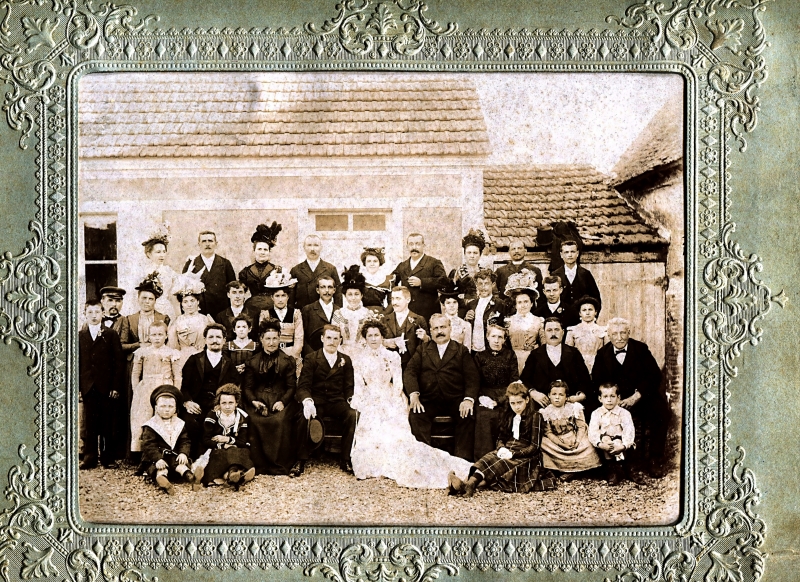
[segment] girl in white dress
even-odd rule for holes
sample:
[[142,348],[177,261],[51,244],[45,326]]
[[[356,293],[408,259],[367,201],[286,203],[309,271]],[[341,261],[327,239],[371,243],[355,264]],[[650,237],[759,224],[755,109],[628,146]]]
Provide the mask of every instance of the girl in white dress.
[[352,357],[360,348],[360,344],[363,344],[363,340],[358,333],[362,323],[368,317],[374,313],[365,307],[362,302],[366,282],[357,265],[352,265],[342,275],[342,289],[344,300],[344,306],[334,311],[330,323],[339,327],[342,335],[342,343],[338,350]]
[[507,319],[509,340],[518,360],[519,372],[521,373],[530,352],[539,345],[539,336],[544,324],[544,318],[533,315],[531,311],[539,296],[537,289],[537,284],[534,274],[526,268],[519,273],[513,274],[508,279],[505,294],[514,300],[516,308],[516,313]]
[[451,339],[463,345],[469,350],[471,350],[472,331],[472,324],[458,316],[459,310],[463,309],[464,305],[462,300],[464,292],[462,288],[456,283],[449,281],[447,285],[439,290],[439,300],[442,309],[442,313],[450,320],[451,326]]
[[357,478],[387,477],[396,481],[398,485],[411,488],[448,488],[448,476],[452,471],[459,479],[466,479],[471,465],[468,461],[422,443],[412,435],[408,418],[408,403],[403,392],[402,373],[399,355],[383,347],[383,339],[386,335],[385,327],[378,318],[371,318],[364,322],[360,333],[367,345],[352,358],[354,369],[354,391],[351,406],[360,413],[351,455],[354,473]]
[[174,319],[177,311],[172,295],[174,294],[174,288],[178,275],[166,262],[168,253],[169,235],[169,227],[167,223],[157,225],[156,229],[142,245],[149,264],[147,265],[141,280],[155,272],[162,287],[162,294],[156,299],[155,310]]
[[587,369],[591,374],[597,352],[607,341],[607,327],[598,325],[595,320],[599,307],[599,303],[594,297],[584,296],[577,301],[581,321],[578,325],[568,327],[565,340],[566,344],[577,348],[583,356]]
[[133,354],[131,381],[133,388],[130,416],[131,434],[131,451],[141,451],[141,444],[140,440],[143,424],[149,420],[154,414],[150,401],[150,396],[157,387],[167,384],[180,388],[182,371],[179,351],[166,346],[167,332],[167,326],[164,322],[160,321],[149,325],[149,343],[137,349]]

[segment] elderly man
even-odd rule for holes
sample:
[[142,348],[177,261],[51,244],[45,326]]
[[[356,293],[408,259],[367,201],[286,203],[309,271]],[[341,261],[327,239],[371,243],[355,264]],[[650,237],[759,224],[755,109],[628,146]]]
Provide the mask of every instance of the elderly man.
[[411,431],[418,440],[430,445],[432,424],[435,417],[444,415],[456,418],[454,455],[472,462],[474,449],[475,418],[473,412],[474,402],[478,395],[479,381],[478,371],[468,350],[461,344],[450,339],[451,329],[450,320],[442,314],[434,314],[430,319],[430,332],[433,340],[419,347],[409,362],[403,376],[404,389],[409,397],[411,409],[409,416]]
[[222,351],[225,340],[225,328],[220,324],[209,324],[204,330],[205,349],[189,357],[183,366],[181,390],[184,400],[181,416],[187,424],[187,429],[192,440],[192,457],[196,458],[200,452],[204,418],[213,407],[217,389],[227,383],[240,384],[240,378],[232,361]]
[[198,236],[198,245],[201,253],[195,257],[190,256],[182,268],[182,272],[201,273],[200,279],[205,284],[205,289],[200,298],[200,312],[214,317],[228,307],[227,289],[226,285],[231,281],[236,280],[236,272],[228,259],[216,254],[217,242],[216,234],[211,231],[201,231]]
[[568,386],[568,400],[572,402],[580,402],[589,412],[599,405],[594,393],[590,376],[581,353],[575,348],[562,343],[564,331],[560,320],[554,316],[545,320],[544,329],[545,344],[530,352],[520,375],[520,379],[530,391],[531,396],[539,406],[545,407],[551,404],[547,395],[551,383],[556,380],[564,380]]
[[619,405],[631,412],[636,430],[636,447],[631,460],[634,467],[648,472],[657,479],[663,476],[663,458],[669,419],[669,406],[661,385],[662,375],[658,364],[645,343],[630,338],[630,326],[628,321],[622,318],[613,318],[608,323],[608,334],[610,342],[598,351],[593,370],[593,379],[596,386],[606,383],[616,384],[621,401]]
[[290,277],[296,279],[297,283],[290,291],[289,305],[301,310],[307,305],[314,303],[320,298],[317,287],[318,280],[323,277],[328,277],[334,281],[334,291],[333,298],[337,305],[341,305],[342,300],[339,276],[335,266],[321,259],[322,243],[320,238],[313,234],[306,237],[303,244],[303,248],[307,258],[290,269]]
[[402,262],[396,267],[393,273],[399,286],[407,287],[411,294],[409,309],[423,317],[427,321],[433,313],[439,312],[438,289],[448,284],[447,274],[441,261],[425,254],[425,244],[423,235],[419,233],[411,233],[407,239],[407,246],[410,258]]
[[542,289],[543,281],[541,270],[531,262],[524,260],[526,249],[525,244],[520,239],[512,239],[509,244],[509,248],[508,253],[511,260],[507,264],[500,267],[496,270],[496,285],[497,291],[500,296],[504,296],[505,291],[508,280],[511,275],[521,272],[523,269],[527,269],[533,273],[537,286],[536,288],[539,293],[539,299],[536,305],[541,305],[543,301]]

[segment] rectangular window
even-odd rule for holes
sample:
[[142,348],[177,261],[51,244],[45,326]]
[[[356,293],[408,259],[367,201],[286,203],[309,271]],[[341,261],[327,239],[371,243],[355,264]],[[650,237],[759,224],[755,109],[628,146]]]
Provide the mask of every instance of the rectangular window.
[[316,231],[349,231],[348,216],[347,214],[316,214],[315,217]]
[[382,214],[353,214],[353,231],[381,231],[386,230],[386,217]]
[[118,286],[117,257],[117,226],[116,215],[86,215],[81,217],[82,225],[85,287],[85,300],[99,299],[99,290],[106,286]]

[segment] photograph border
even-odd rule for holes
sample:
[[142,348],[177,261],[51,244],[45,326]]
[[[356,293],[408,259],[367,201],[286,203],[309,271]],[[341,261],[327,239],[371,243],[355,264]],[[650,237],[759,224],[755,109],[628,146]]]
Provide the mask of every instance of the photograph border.
[[[731,152],[746,152],[746,134],[756,129],[759,86],[766,80],[765,35],[760,16],[766,1],[754,0],[751,5],[683,0],[667,6],[649,1],[633,4],[620,15],[608,15],[608,30],[460,30],[457,23],[440,24],[420,0],[343,0],[318,20],[292,29],[156,29],[157,15],[139,15],[136,6],[54,1],[7,6],[0,44],[0,77],[13,89],[4,95],[8,126],[20,133],[19,144],[35,161],[38,214],[30,222],[32,237],[22,252],[6,251],[0,260],[0,339],[18,344],[31,362],[26,372],[37,389],[37,435],[18,449],[21,463],[9,469],[5,508],[0,516],[0,573],[28,578],[62,576],[115,580],[149,579],[163,569],[303,568],[306,575],[347,581],[380,567],[418,581],[472,569],[609,571],[618,579],[759,579],[764,570],[764,523],[754,510],[761,497],[742,448],[729,445],[730,380],[737,375],[736,362],[746,344],[756,345],[761,338],[760,319],[787,299],[783,292],[774,295],[760,279],[760,257],[744,253],[732,238],[736,227],[730,219]],[[78,511],[76,366],[77,196],[77,86],[81,75],[103,71],[382,71],[595,72],[664,72],[681,74],[685,80],[686,333],[682,463],[684,480],[680,523],[673,526],[600,528],[322,527],[98,525],[81,522]]]

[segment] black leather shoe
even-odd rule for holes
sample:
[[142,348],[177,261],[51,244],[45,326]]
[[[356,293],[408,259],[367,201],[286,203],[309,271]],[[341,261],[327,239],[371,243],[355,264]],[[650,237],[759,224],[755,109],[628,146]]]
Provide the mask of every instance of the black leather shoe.
[[346,473],[350,474],[354,474],[353,468],[351,462],[349,461],[342,461],[340,464],[340,469]]
[[305,461],[300,460],[296,462],[290,470],[289,475],[290,478],[294,478],[298,477],[303,474],[305,467]]

